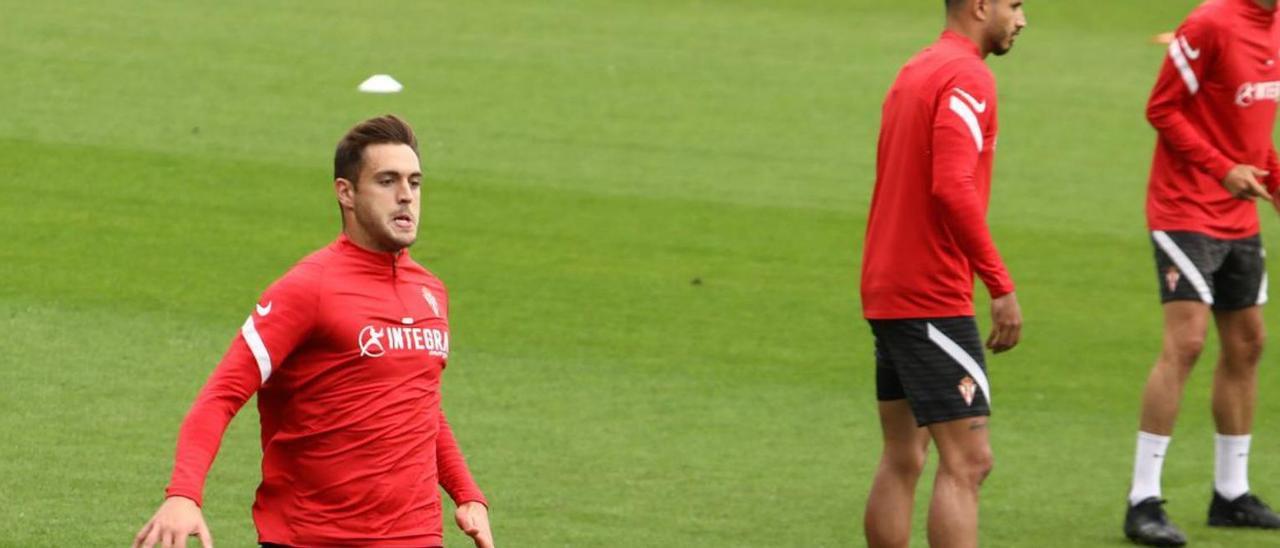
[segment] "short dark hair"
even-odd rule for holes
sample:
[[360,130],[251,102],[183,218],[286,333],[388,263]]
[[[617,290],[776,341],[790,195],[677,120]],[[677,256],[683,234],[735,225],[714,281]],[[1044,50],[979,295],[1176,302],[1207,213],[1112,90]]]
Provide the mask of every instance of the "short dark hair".
[[349,130],[337,144],[334,160],[334,178],[344,178],[356,184],[360,172],[364,149],[370,145],[391,143],[409,145],[417,155],[418,151],[418,142],[412,129],[405,121],[394,115],[389,114],[362,121]]

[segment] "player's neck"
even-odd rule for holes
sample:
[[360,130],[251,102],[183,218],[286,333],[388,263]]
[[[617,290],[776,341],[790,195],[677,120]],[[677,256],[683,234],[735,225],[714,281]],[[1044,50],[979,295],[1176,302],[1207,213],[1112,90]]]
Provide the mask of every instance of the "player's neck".
[[383,254],[397,254],[404,248],[387,248],[387,246],[366,232],[358,229],[353,230],[350,225],[343,226],[343,233],[350,242],[356,246],[366,251]]
[[1254,0],[1256,3],[1265,9],[1270,10],[1275,10],[1277,4],[1277,0]]
[[985,45],[982,29],[980,25],[974,25],[953,17],[948,17],[946,29],[962,36],[966,38],[970,41],[978,48],[980,55],[984,59],[991,53]]

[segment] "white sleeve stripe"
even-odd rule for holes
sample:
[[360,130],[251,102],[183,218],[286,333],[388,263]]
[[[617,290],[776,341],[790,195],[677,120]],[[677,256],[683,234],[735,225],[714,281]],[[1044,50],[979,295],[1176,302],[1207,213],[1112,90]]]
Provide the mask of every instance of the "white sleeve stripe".
[[259,369],[262,383],[266,382],[272,372],[271,358],[257,330],[251,314],[242,326],[241,333],[255,358]]
[[1199,294],[1203,302],[1212,305],[1214,301],[1213,297],[1200,271],[1190,259],[1164,231],[1152,231],[1153,238],[1158,246],[1167,254],[1184,277],[1189,281]]
[[991,404],[991,395],[987,377],[981,366],[964,349],[931,323],[927,323],[928,338],[938,346],[953,359],[976,381],[986,398],[989,407]]
[[952,90],[963,99],[978,113],[983,113],[986,109],[986,102],[984,101],[980,102],[970,94],[959,87],[956,87]]
[[954,112],[964,121],[974,139],[979,153],[983,151],[983,136],[976,116],[969,106],[953,94],[950,98],[949,107]]
[[1198,92],[1199,86],[1198,80],[1194,72],[1191,68],[1178,40],[1175,40],[1170,43],[1169,50],[1169,55],[1180,74],[1190,93],[1194,95]]

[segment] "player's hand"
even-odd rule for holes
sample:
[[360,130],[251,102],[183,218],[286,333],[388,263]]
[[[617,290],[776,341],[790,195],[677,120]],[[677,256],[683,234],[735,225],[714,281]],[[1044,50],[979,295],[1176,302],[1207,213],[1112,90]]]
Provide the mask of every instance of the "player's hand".
[[1022,323],[1022,318],[1019,306],[1015,294],[1011,292],[991,301],[991,317],[993,326],[985,346],[994,353],[1000,353],[1015,347],[1019,342]]
[[455,519],[458,527],[474,541],[476,548],[494,548],[494,543],[490,527],[488,515],[488,508],[482,503],[473,501],[464,503],[458,506],[455,512]]
[[1241,164],[1233,167],[1222,181],[1223,186],[1230,192],[1232,196],[1239,199],[1250,200],[1257,198],[1273,201],[1265,186],[1260,183],[1260,179],[1269,175],[1269,172],[1254,166],[1245,164]]
[[204,520],[199,506],[192,500],[184,497],[173,496],[166,499],[153,517],[139,532],[134,539],[133,548],[150,548],[159,546],[165,548],[181,548],[186,546],[188,537],[195,536],[199,538],[202,548],[213,548],[213,540]]

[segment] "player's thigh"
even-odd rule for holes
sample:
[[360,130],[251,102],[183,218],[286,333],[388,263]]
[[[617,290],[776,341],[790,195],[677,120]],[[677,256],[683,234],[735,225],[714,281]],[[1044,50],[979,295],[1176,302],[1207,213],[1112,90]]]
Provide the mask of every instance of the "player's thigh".
[[993,457],[989,439],[989,428],[988,417],[977,416],[930,424],[928,430],[937,447],[941,463],[945,468],[976,474],[985,474],[993,466]]
[[1212,305],[1215,300],[1214,275],[1228,251],[1227,247],[1218,240],[1200,233],[1185,231],[1152,231],[1152,240],[1161,303],[1166,303],[1178,301],[1196,301]]
[[972,317],[882,320],[871,322],[882,354],[887,356],[902,392],[909,404],[918,426],[973,416],[985,416],[990,413],[989,392],[981,340],[976,323]]
[[886,447],[891,447],[896,450],[922,452],[927,448],[929,437],[927,429],[918,426],[915,416],[908,401],[904,399],[878,402],[878,410],[882,433]]

